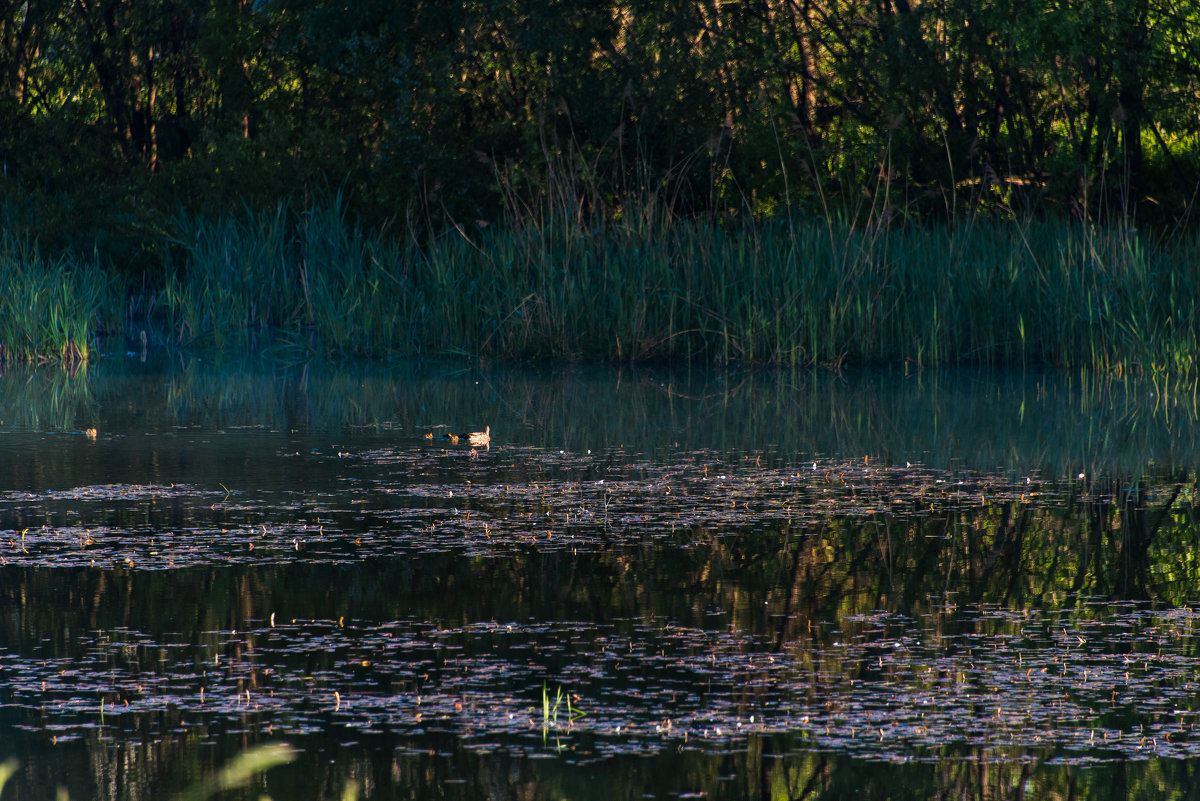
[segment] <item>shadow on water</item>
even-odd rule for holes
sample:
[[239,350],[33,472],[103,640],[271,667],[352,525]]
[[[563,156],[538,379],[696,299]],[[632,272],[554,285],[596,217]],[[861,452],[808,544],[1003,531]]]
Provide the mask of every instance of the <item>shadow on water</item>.
[[[105,362],[85,373],[11,372],[0,378],[0,732],[0,759],[17,756],[19,768],[4,798],[45,798],[60,784],[72,798],[164,797],[217,775],[220,765],[251,744],[287,740],[301,757],[256,778],[243,797],[339,797],[352,786],[368,798],[914,797],[1127,796],[1141,788],[1189,787],[1200,750],[1196,699],[1200,579],[1195,562],[1197,427],[1194,398],[1131,382],[1086,384],[1063,376],[635,372],[613,370],[453,371],[444,366],[221,368],[199,362],[168,368]],[[488,423],[494,439],[486,450],[440,438]]]

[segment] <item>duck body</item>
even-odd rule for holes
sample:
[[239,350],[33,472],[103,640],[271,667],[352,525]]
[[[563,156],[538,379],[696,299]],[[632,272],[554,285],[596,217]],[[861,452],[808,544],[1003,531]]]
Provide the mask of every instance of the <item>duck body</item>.
[[488,425],[483,432],[473,432],[461,435],[461,438],[467,440],[471,446],[476,447],[490,446],[490,425]]

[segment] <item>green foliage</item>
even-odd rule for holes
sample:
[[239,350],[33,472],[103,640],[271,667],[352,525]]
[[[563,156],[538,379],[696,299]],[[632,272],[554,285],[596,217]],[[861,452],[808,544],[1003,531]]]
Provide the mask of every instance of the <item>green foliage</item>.
[[217,795],[222,792],[246,786],[257,776],[274,767],[292,762],[297,758],[298,752],[293,746],[282,742],[268,742],[246,748],[231,759],[213,775],[185,791],[182,797],[186,801],[199,801]]
[[1020,0],[937,0],[866,5],[835,0],[794,3],[566,3],[556,0],[401,4],[370,1],[337,8],[311,1],[228,4],[52,0],[0,10],[0,154],[3,195],[44,195],[46,210],[66,196],[100,197],[118,216],[60,244],[92,248],[82,237],[110,228],[150,240],[180,204],[193,213],[231,213],[244,202],[266,209],[343,187],[355,213],[372,224],[416,214],[439,231],[454,220],[497,219],[504,194],[498,175],[524,192],[547,191],[541,164],[576,158],[594,192],[579,202],[608,214],[631,202],[666,198],[676,214],[769,217],[788,208],[819,212],[832,195],[851,199],[882,167],[908,194],[903,205],[920,216],[950,212],[962,187],[1001,187],[1000,195],[1091,218],[1138,214],[1171,223],[1190,219],[1199,126],[1190,101],[1200,81],[1194,12],[1127,0],[1046,7]]
[[[375,0],[334,8],[314,0],[233,4],[50,0],[0,9],[0,202],[5,230],[32,243],[72,274],[104,269],[144,288],[173,341],[227,343],[281,331],[305,348],[351,352],[457,350],[510,357],[689,358],[789,363],[895,360],[1017,360],[1162,367],[1187,351],[1193,277],[1184,269],[1200,175],[1200,124],[1190,100],[1200,88],[1195,10],[1124,0],[1046,7],[1023,0],[936,0],[871,4],[824,0],[789,3],[567,3],[557,0],[393,4]],[[987,291],[1022,305],[1014,318],[987,324]],[[50,352],[11,333],[8,352]],[[1160,244],[1125,234],[1133,229],[1174,233]],[[961,267],[962,254],[976,251],[981,265]],[[87,343],[78,326],[65,338]]]
[[256,335],[282,333],[300,346],[329,351],[371,353],[413,350],[413,329],[418,322],[408,276],[412,256],[378,233],[367,232],[347,221],[340,197],[336,196],[296,216],[283,204],[271,212],[260,213],[245,209],[240,214],[214,218],[182,215],[177,219],[172,261],[160,299],[172,341],[187,345],[246,346]]
[[[150,328],[178,345],[247,348],[287,345],[307,352],[369,355],[457,353],[499,359],[665,360],[810,366],[904,362],[919,367],[950,363],[1037,364],[1193,378],[1199,373],[1200,289],[1195,271],[1180,270],[1199,246],[1195,232],[1155,239],[1136,230],[966,217],[952,223],[920,225],[900,220],[884,186],[876,198],[827,218],[799,216],[735,225],[673,219],[664,204],[624,205],[619,218],[582,221],[561,205],[525,206],[506,224],[457,226],[424,242],[397,238],[354,222],[342,197],[334,194],[301,213],[286,206],[219,216],[177,214],[172,236],[154,246],[166,261],[164,286],[149,302]],[[28,241],[7,233],[0,241],[0,339],[7,359],[83,361],[98,332],[116,330],[121,310],[136,306],[95,258],[46,258]]]
[[402,245],[350,222],[343,205],[336,198],[296,216],[283,207],[267,215],[251,212],[219,219],[181,218],[176,263],[160,300],[171,337],[182,343],[247,344],[259,336],[282,334],[307,350],[360,353],[463,353],[501,359],[665,360],[797,365],[911,363],[915,368],[947,363],[1038,364],[1195,377],[1200,287],[1191,273],[1174,269],[1198,246],[1194,234],[1158,241],[1131,230],[978,219],[924,226],[898,222],[881,200],[840,222],[800,217],[736,227],[670,220],[662,209],[626,207],[621,220],[581,224],[561,209],[526,210],[522,220],[499,226],[460,226],[429,241]]
[[92,262],[80,261],[64,257],[54,260],[44,258],[36,247],[27,240],[5,233],[0,235],[0,358],[4,361],[58,361],[73,364],[86,361],[97,334],[110,328],[119,313],[121,297],[111,277]]

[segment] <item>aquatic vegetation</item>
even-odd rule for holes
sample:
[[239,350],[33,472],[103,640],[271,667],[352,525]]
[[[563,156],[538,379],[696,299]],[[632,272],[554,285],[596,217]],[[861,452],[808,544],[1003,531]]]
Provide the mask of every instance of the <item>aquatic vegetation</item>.
[[[628,627],[580,622],[442,625],[408,619],[374,625],[330,620],[259,621],[244,630],[211,632],[199,643],[132,631],[85,637],[81,657],[42,655],[26,662],[5,651],[6,673],[23,724],[44,727],[62,744],[81,738],[101,715],[107,735],[168,737],[185,731],[196,716],[246,727],[257,736],[301,737],[332,727],[344,737],[389,731],[419,735],[432,729],[457,735],[465,748],[536,753],[551,730],[557,739],[606,755],[678,741],[716,750],[752,736],[784,736],[793,751],[835,751],[878,759],[936,760],[953,748],[979,749],[999,757],[1016,749],[1068,762],[1200,755],[1200,713],[1191,708],[1198,629],[1195,609],[1089,601],[1078,615],[978,606],[936,608],[916,618],[893,613],[848,616],[819,635],[772,645],[772,636],[646,621]],[[536,674],[553,664],[592,703],[585,718],[560,686],[553,696]],[[540,705],[527,703],[534,687],[540,689]]]
[[8,360],[84,361],[101,332],[116,332],[122,308],[153,310],[140,324],[170,343],[291,353],[451,354],[507,360],[570,359],[800,365],[905,364],[918,368],[955,363],[1083,367],[1105,373],[1145,373],[1191,383],[1197,378],[1200,288],[1191,273],[1177,269],[1196,247],[1184,234],[1158,241],[1130,231],[976,220],[942,226],[860,225],[804,218],[733,230],[684,220],[643,228],[613,222],[588,230],[554,215],[470,232],[458,229],[419,246],[364,229],[349,219],[337,196],[296,214],[286,207],[217,218],[181,217],[175,225],[164,286],[150,300],[125,297],[101,266],[78,256],[51,262],[8,236],[0,252],[12,285],[0,314],[0,342]]
[[567,707],[563,718],[569,723],[573,723],[587,714],[581,710],[577,709],[573,706],[571,693],[565,691],[560,684],[556,689],[553,704],[551,704],[547,684],[543,681],[542,692],[542,726],[544,734],[550,729],[559,727],[558,718],[560,707]]
[[[298,755],[296,750],[287,743],[270,742],[246,748],[225,764],[212,776],[188,788],[180,795],[181,801],[201,801],[223,792],[244,787],[256,776],[274,767],[294,761]],[[0,795],[9,781],[19,770],[18,760],[10,759],[0,765]],[[70,795],[60,785],[56,795],[59,801],[69,801]],[[348,800],[354,798],[354,788],[349,785],[342,798]],[[49,798],[48,792],[44,797]]]
[[1185,238],[1146,241],[1135,232],[1004,221],[971,220],[939,227],[799,219],[736,229],[680,220],[648,227],[611,222],[588,229],[549,209],[540,217],[469,232],[459,228],[422,246],[400,247],[350,224],[336,199],[304,215],[297,235],[283,210],[233,220],[185,222],[184,260],[163,297],[174,330],[183,341],[212,337],[220,343],[256,330],[315,335],[310,347],[356,352],[453,353],[504,359],[554,358],[808,365],[904,363],[921,368],[951,363],[1085,367],[1107,373],[1147,372],[1195,380],[1200,289],[1191,274],[1176,268],[1195,247]]
[[328,352],[387,353],[418,351],[413,335],[421,321],[409,287],[410,255],[379,232],[366,231],[347,219],[341,197],[335,195],[295,216],[282,203],[269,213],[246,210],[242,215],[212,218],[181,216],[176,223],[177,237],[172,253],[178,263],[168,271],[159,301],[171,341],[190,346],[247,347],[263,336],[283,335],[284,343],[270,343],[270,348]]
[[120,296],[114,278],[92,261],[66,256],[51,258],[42,255],[36,244],[5,231],[0,234],[0,362],[54,362],[75,366],[88,361],[92,349],[100,335],[111,330],[120,308]]
[[[980,785],[968,772],[984,764],[1005,788],[1099,787],[1106,765],[1151,777],[1200,757],[1195,704],[1200,565],[1193,557],[1199,483],[1189,445],[1197,421],[1184,400],[1149,397],[1133,378],[1079,394],[1039,375],[1026,394],[970,373],[965,390],[943,375],[906,400],[911,384],[820,377],[724,372],[694,384],[665,373],[590,372],[561,384],[452,372],[428,384],[407,374],[336,376],[289,368],[256,380],[199,369],[134,382],[92,369],[65,395],[57,382],[10,373],[20,391],[0,393],[5,457],[0,462],[0,705],[11,741],[41,748],[8,782],[18,796],[60,781],[70,798],[201,794],[250,776],[233,798],[422,797],[432,785],[474,796],[520,779],[564,797],[605,797],[580,778],[599,769],[629,793],[753,795],[751,784],[791,797],[839,798],[865,786],[898,786],[896,766],[911,766],[915,798]],[[503,437],[488,451],[424,436],[512,408]],[[301,755],[264,773],[236,756],[244,747],[285,740]],[[910,443],[923,441],[921,413],[955,457],[908,461]],[[24,407],[39,386],[70,408],[39,414]],[[1004,422],[1033,425],[1024,439],[1004,433]],[[109,782],[114,765],[128,766],[128,783]],[[1145,459],[1135,470],[1113,453]]]
[[[0,532],[0,543],[10,543],[11,554],[0,550],[2,562],[54,566],[130,565],[142,569],[171,569],[211,562],[269,564],[355,561],[407,551],[500,555],[533,546],[542,552],[568,551],[575,554],[602,551],[616,543],[641,544],[668,542],[699,547],[716,533],[730,529],[781,532],[813,525],[832,517],[893,520],[922,519],[932,510],[970,514],[1023,506],[1060,496],[1087,503],[1096,489],[1035,478],[948,474],[918,466],[864,466],[862,460],[767,466],[760,460],[712,466],[702,458],[685,465],[659,465],[613,452],[587,456],[545,453],[532,449],[506,448],[504,453],[473,459],[460,449],[429,452],[409,449],[330,454],[326,457],[359,472],[380,466],[395,470],[401,481],[370,478],[343,492],[336,503],[312,498],[298,490],[281,496],[272,489],[274,500],[242,490],[202,489],[192,485],[98,485],[43,492],[0,492],[0,508],[48,518],[85,515],[78,524],[49,524]],[[387,499],[386,507],[360,512],[352,527],[333,523],[370,497]],[[181,509],[170,531],[162,531],[154,510],[167,503]],[[88,509],[125,509],[115,522],[87,521]],[[286,519],[263,521],[258,512],[268,503],[281,504]],[[600,459],[610,464],[601,477],[588,476]],[[403,477],[423,473],[433,480],[415,484]]]
[[0,794],[5,786],[18,768],[17,760],[9,759],[0,764]]
[[[372,619],[263,615],[180,635],[125,627],[76,636],[66,651],[34,643],[25,659],[10,651],[0,662],[13,699],[61,743],[77,739],[98,720],[110,736],[178,733],[192,716],[239,722],[261,736],[306,737],[331,725],[356,733],[450,731],[468,747],[535,750],[552,729],[558,749],[581,744],[598,756],[675,739],[712,748],[753,735],[786,737],[792,749],[828,750],[886,759],[937,759],[949,748],[1053,750],[1059,760],[1086,760],[1200,755],[1187,705],[1197,626],[1187,600],[1195,575],[1154,576],[1147,554],[1190,547],[1187,517],[1197,497],[1194,474],[1142,479],[1136,486],[1095,477],[1013,477],[879,464],[870,458],[774,465],[691,454],[675,465],[615,454],[552,454],[508,446],[475,460],[414,438],[413,445],[322,455],[353,480],[336,496],[204,490],[187,484],[90,486],[0,495],[0,517],[47,521],[0,532],[0,561],[10,569],[81,568],[173,574],[182,569],[310,570],[395,563],[404,577],[380,581],[429,600],[425,583],[453,576],[469,587],[493,587],[458,625],[395,594],[389,603],[409,614],[373,613]],[[689,589],[661,619],[637,600],[639,588],[665,582],[683,576]],[[506,608],[496,590],[544,586],[552,620]],[[1179,592],[1180,605],[1162,607],[1100,600],[1113,582],[1132,580],[1168,603]],[[593,595],[633,599],[608,622],[586,620]],[[1007,598],[1009,606],[944,598],[947,585]],[[1111,553],[1078,546],[1096,528],[1116,533]],[[342,573],[338,593],[362,594]],[[608,464],[602,478],[587,477],[595,460]],[[573,692],[589,700],[586,718],[574,705]],[[155,509],[174,509],[167,529]],[[587,579],[562,583],[561,570]],[[306,588],[329,582],[287,579]]]
[[585,224],[552,208],[479,229],[454,228],[432,239],[366,228],[349,218],[343,199],[334,194],[305,209],[244,210],[235,216],[179,216],[162,248],[164,284],[134,298],[84,255],[44,259],[35,246],[5,236],[0,253],[10,285],[0,310],[0,343],[8,360],[83,361],[100,333],[123,333],[118,322],[127,308],[144,310],[134,323],[158,342],[309,358],[312,354],[443,355],[505,361],[550,360],[821,366],[896,364],[918,369],[950,364],[1081,368],[1109,375],[1145,374],[1191,386],[1200,378],[1200,278],[1183,268],[1196,248],[1196,232],[1156,238],[1132,229],[973,218],[926,226],[874,219],[788,217],[768,223],[732,227],[655,215]]
[[294,761],[298,755],[297,751],[287,743],[277,742],[270,742],[247,748],[232,759],[215,774],[184,793],[181,801],[200,801],[226,791],[244,786],[256,775],[277,766]]

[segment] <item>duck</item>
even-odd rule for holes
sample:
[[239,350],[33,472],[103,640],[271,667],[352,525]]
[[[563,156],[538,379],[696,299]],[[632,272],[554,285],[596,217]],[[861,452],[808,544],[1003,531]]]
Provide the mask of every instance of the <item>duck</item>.
[[460,438],[468,441],[471,446],[476,447],[484,447],[490,445],[490,424],[485,426],[485,430],[481,432],[471,432],[466,434],[462,434]]

